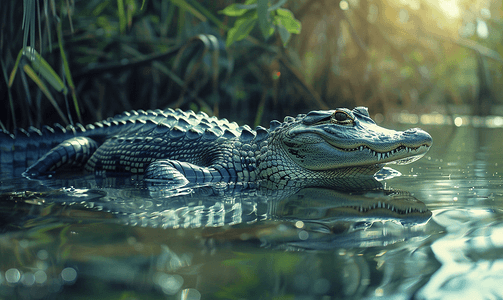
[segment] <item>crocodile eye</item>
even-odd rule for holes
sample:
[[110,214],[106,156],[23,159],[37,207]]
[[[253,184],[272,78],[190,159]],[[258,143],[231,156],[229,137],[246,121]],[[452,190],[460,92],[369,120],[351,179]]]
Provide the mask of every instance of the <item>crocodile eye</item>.
[[346,113],[342,111],[336,111],[332,116],[331,122],[337,124],[346,125],[351,124],[353,123],[353,119]]
[[337,121],[342,122],[347,120],[348,118],[347,114],[346,114],[342,112],[336,112],[334,116]]

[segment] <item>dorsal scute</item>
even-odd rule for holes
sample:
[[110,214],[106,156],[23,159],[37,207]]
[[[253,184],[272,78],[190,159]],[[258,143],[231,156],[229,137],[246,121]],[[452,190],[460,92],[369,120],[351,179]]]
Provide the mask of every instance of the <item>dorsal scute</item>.
[[176,108],[175,110],[175,114],[180,117],[187,117],[187,113],[180,109],[181,108]]
[[82,133],[86,132],[86,129],[81,123],[77,123],[75,126],[77,133]]
[[228,123],[229,127],[234,130],[235,130],[240,126],[235,122],[230,122],[232,123]]
[[124,113],[115,116],[114,118],[127,118],[131,116],[131,113],[127,111],[122,112]]
[[250,129],[248,125],[248,127],[247,129],[244,125],[239,138],[240,142],[247,143],[251,142],[255,137],[256,136],[256,132]]
[[243,130],[252,131],[251,127],[249,125],[245,124],[245,125],[239,127],[239,129]]
[[[51,127],[47,125],[43,125],[41,129],[42,134],[45,135],[54,134],[54,129]],[[94,125],[92,124],[88,124],[86,127],[87,130],[91,130],[88,128],[94,129]]]
[[58,123],[54,123],[53,127],[52,128],[54,129],[55,133],[64,133],[62,134],[66,133],[66,129],[60,124]]
[[158,123],[155,129],[153,130],[153,134],[156,135],[164,135],[170,131],[171,129],[172,128],[164,123]]
[[[144,135],[151,135],[163,138],[180,138],[184,136],[191,141],[200,137],[204,137],[208,129],[210,130],[206,139],[212,140],[216,137],[233,138],[240,136],[242,131],[245,130],[255,137],[255,132],[247,125],[241,127],[235,122],[229,122],[226,118],[220,119],[214,116],[210,117],[204,112],[185,111],[178,109],[173,109],[169,108],[164,110],[138,110],[126,111],[112,118],[91,124],[85,126],[86,136],[113,136],[118,134],[127,136],[140,133]],[[187,134],[186,132],[192,129],[194,129]],[[181,133],[179,129],[183,130],[183,134]]]
[[223,135],[222,135],[224,138],[231,139],[236,137],[237,136],[236,134],[233,130],[225,129]]
[[69,124],[65,127],[66,131],[67,132],[71,134],[74,135],[76,134],[76,130],[74,126],[70,124]]
[[297,120],[301,120],[307,115],[305,114],[298,114],[295,119],[295,120],[299,121]]
[[23,138],[27,137],[26,138],[30,137],[30,135],[25,129],[21,128],[16,128],[14,132],[14,134],[17,140],[19,138]]
[[259,142],[267,138],[269,134],[268,130],[265,128],[261,126],[257,126],[255,129],[256,134],[255,141]]
[[142,109],[138,109],[137,112],[139,115],[148,115],[148,113]]
[[163,112],[168,115],[171,115],[175,113],[175,110],[171,108],[168,108],[163,111]]
[[217,132],[211,128],[207,128],[204,132],[203,137],[203,139],[210,141],[212,141],[219,137],[219,136],[218,132]]
[[149,109],[149,110],[146,111],[146,114],[152,116],[157,116],[157,112],[154,110]]
[[187,110],[189,111],[185,111],[186,115],[186,119],[187,117],[188,119],[192,117],[195,117],[196,115],[196,113],[192,110]]
[[170,130],[169,134],[169,138],[173,140],[177,140],[185,136],[186,132],[186,130],[180,127],[176,126],[175,126]]
[[152,119],[148,119],[144,121],[146,122],[145,123],[147,126],[152,128],[158,124],[159,123]]
[[171,115],[168,115],[166,118],[162,119],[159,123],[165,124],[167,126],[171,127],[175,126],[178,122],[178,120],[175,116]]
[[[14,141],[15,138],[13,134],[9,132],[1,130],[0,131],[0,141]],[[1,142],[0,144],[1,146]]]
[[[38,128],[31,126],[30,126],[27,131],[32,135],[34,134],[38,136],[41,136],[42,134],[41,130],[38,129]],[[78,126],[80,131],[81,130],[83,129],[85,132],[85,128],[79,123],[77,123],[77,128]],[[1,133],[1,129],[0,131]]]
[[290,116],[286,116],[284,119],[284,122],[287,123],[288,123],[292,122],[296,119]]
[[277,120],[274,120],[270,121],[270,130],[273,131],[281,126],[281,122],[280,122]]
[[194,127],[199,129],[203,131],[203,132],[207,129],[212,127],[211,125],[207,123],[202,122],[197,125],[195,126]]
[[190,123],[187,119],[189,118],[182,118],[184,117],[178,119],[177,127],[178,126],[185,128],[192,127],[191,124],[192,126],[191,121]]
[[204,132],[195,127],[193,127],[188,130],[187,130],[186,134],[186,138],[189,140],[195,140],[201,138]]
[[134,121],[136,122],[134,123],[142,124],[146,124],[146,121],[142,119],[138,119]]
[[166,120],[168,116],[163,113],[162,111],[161,113],[159,113],[154,117],[152,119],[159,123],[162,123],[166,121],[164,120]]

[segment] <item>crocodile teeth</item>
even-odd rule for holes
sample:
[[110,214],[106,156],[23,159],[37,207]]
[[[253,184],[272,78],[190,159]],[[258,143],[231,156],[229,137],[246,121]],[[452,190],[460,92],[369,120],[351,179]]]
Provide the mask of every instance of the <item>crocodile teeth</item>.
[[369,154],[375,157],[377,161],[381,161],[381,160],[389,158],[395,154],[400,152],[404,152],[409,153],[416,151],[421,148],[425,146],[424,145],[417,147],[415,147],[399,146],[396,148],[386,152],[380,152],[373,150],[366,146],[362,145],[349,149],[342,148],[341,150],[349,152],[354,151],[362,151],[367,150]]
[[422,209],[410,208],[399,209],[394,206],[384,202],[378,201],[378,202],[371,205],[367,207],[360,206],[354,207],[353,208],[362,213],[365,213],[371,210],[373,210],[379,208],[387,209],[393,212],[400,214],[409,214],[415,212],[423,213],[425,210]]

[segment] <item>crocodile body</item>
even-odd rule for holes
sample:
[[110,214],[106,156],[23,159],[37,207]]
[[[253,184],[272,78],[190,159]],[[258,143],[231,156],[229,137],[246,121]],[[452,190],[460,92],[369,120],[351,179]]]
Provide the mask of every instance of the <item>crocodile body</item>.
[[0,131],[0,164],[11,163],[28,167],[23,174],[32,177],[70,166],[97,173],[138,174],[150,181],[173,181],[182,184],[193,182],[241,181],[245,182],[266,181],[278,186],[327,186],[341,178],[354,177],[373,174],[389,163],[405,164],[417,160],[427,152],[432,143],[431,136],[423,130],[415,128],[404,131],[395,131],[380,127],[370,118],[366,108],[358,107],[352,110],[343,108],[329,111],[315,111],[295,117],[285,117],[284,122],[272,121],[269,129],[258,126],[254,131],[248,126],[239,126],[226,120],[208,116],[203,113],[186,112],[179,110],[132,111],[86,126],[74,126],[23,130],[18,131],[16,136]]

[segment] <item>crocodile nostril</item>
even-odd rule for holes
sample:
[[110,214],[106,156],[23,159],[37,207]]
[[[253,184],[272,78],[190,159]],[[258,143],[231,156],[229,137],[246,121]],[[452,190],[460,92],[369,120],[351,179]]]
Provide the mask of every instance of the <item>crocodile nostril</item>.
[[410,128],[412,129],[408,129],[403,132],[405,134],[414,134],[418,132],[418,131],[422,129],[416,128]]

